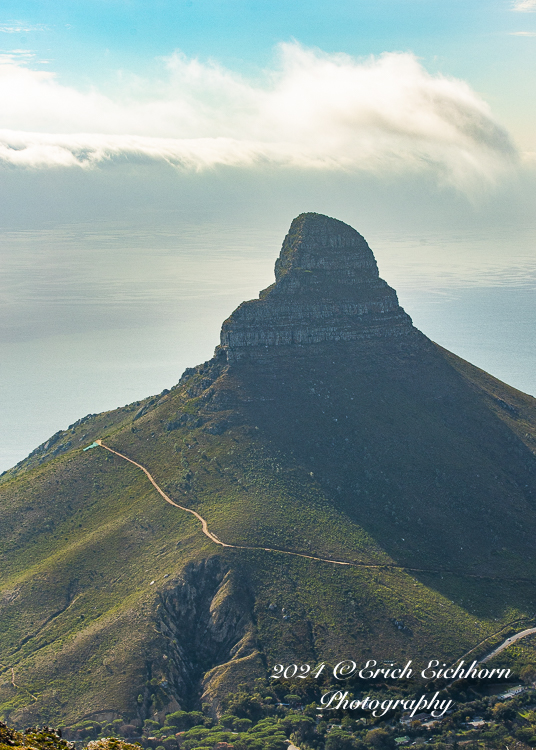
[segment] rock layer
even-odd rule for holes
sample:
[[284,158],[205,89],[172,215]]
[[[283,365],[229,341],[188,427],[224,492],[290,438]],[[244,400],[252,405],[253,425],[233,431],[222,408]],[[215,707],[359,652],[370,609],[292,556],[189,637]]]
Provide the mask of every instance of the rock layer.
[[297,217],[292,223],[275,266],[276,283],[262,291],[258,299],[242,303],[222,325],[221,346],[226,353],[228,361],[235,361],[249,355],[259,354],[267,348],[310,345],[326,342],[349,342],[381,337],[404,336],[416,332],[409,317],[399,305],[396,293],[379,275],[375,258],[365,239],[354,229],[341,221],[316,213],[306,213]]

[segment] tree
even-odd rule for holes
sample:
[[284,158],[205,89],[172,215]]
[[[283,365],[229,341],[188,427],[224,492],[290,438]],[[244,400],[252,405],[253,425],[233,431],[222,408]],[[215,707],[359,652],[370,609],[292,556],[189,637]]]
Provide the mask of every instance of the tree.
[[508,721],[512,721],[516,716],[516,711],[509,704],[501,703],[497,703],[493,709],[493,713],[496,720],[505,722]]
[[520,673],[520,677],[522,681],[526,684],[531,684],[536,681],[536,664],[526,664],[522,669]]
[[315,725],[314,719],[306,716],[290,714],[280,721],[287,734],[293,733],[301,741],[307,740],[314,735]]
[[333,729],[327,736],[325,743],[325,750],[356,750],[356,744],[353,737],[349,734],[341,730]]
[[380,728],[376,728],[367,732],[365,739],[367,744],[371,745],[376,750],[391,750],[394,746],[394,742],[387,731]]

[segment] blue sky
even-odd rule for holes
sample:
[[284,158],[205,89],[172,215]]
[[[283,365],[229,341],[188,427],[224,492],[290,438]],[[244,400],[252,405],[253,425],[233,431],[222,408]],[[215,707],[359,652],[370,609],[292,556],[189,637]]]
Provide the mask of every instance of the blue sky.
[[[229,66],[233,62],[239,65],[265,64],[275,43],[296,38],[304,44],[319,46],[327,51],[345,51],[352,55],[375,54],[388,50],[410,50],[426,57],[445,55],[453,64],[457,56],[467,73],[475,61],[470,47],[483,48],[488,44],[492,53],[497,38],[510,32],[535,30],[530,6],[508,0],[483,1],[401,0],[335,1],[328,5],[322,2],[253,2],[249,0],[191,0],[140,2],[125,2],[109,0],[70,2],[26,2],[9,0],[1,4],[3,21],[22,31],[13,35],[16,46],[28,45],[40,52],[52,54],[64,70],[84,74],[97,68],[100,56],[108,51],[114,64],[120,67],[127,61],[138,69],[147,60],[181,47],[188,55],[215,56]],[[84,69],[84,59],[90,62]]]
[[70,2],[28,2],[8,0],[2,4],[0,20],[0,49],[37,69],[53,71],[61,83],[86,91],[95,88],[112,96],[120,96],[126,74],[159,79],[163,74],[163,59],[179,49],[186,57],[217,61],[222,67],[253,78],[274,67],[278,43],[296,40],[305,47],[316,47],[328,53],[344,52],[358,59],[387,52],[411,52],[419,58],[427,71],[464,79],[490,103],[497,118],[506,125],[522,148],[534,148],[532,124],[536,115],[536,4],[531,0],[452,0],[382,0],[319,2],[253,2],[249,0],[190,0],[142,2],[135,0],[106,0]]
[[102,0],[90,2],[2,2],[3,28],[20,30],[3,36],[2,49],[33,49],[71,82],[106,79],[111,71],[125,67],[140,72],[158,56],[180,49],[190,56],[213,57],[232,69],[251,70],[269,63],[274,44],[295,38],[306,46],[317,46],[328,52],[343,51],[356,56],[392,51],[412,51],[430,63],[443,64],[448,68],[444,72],[465,77],[491,75],[501,66],[508,67],[533,54],[519,39],[508,39],[509,34],[517,32],[536,32],[536,27],[530,1],[516,3],[511,0],[472,1],[416,0],[379,0],[335,2],[254,2],[250,0],[155,0],[151,2]]

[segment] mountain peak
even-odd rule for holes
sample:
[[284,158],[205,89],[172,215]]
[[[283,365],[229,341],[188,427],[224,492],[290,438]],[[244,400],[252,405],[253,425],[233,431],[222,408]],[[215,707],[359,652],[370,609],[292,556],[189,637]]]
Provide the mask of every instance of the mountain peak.
[[396,292],[380,278],[374,256],[365,239],[353,228],[339,220],[318,213],[303,213],[293,220],[275,265],[275,283],[261,292],[258,299],[242,303],[222,325],[221,346],[230,362],[249,357],[263,356],[267,351],[281,353],[291,347],[321,344],[325,342],[350,342],[380,337],[403,336],[415,333],[411,320],[398,303]]
[[355,272],[355,276],[362,279],[377,279],[379,275],[375,259],[373,254],[364,238],[353,228],[341,221],[316,213],[304,213],[295,218],[284,241],[280,255],[275,264],[276,283],[281,281],[288,272],[325,270],[336,271]]

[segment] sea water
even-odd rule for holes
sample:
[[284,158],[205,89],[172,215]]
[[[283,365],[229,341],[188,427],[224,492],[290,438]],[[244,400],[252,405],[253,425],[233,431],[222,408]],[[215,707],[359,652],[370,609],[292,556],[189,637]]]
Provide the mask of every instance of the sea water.
[[[11,467],[54,433],[87,414],[110,409],[156,393],[176,383],[184,369],[210,358],[218,341],[220,324],[242,300],[255,298],[260,290],[273,282],[273,266],[283,239],[280,229],[251,229],[220,224],[185,225],[173,230],[132,231],[122,226],[68,225],[47,230],[4,232],[0,237],[2,252],[2,274],[0,284],[0,472]],[[521,390],[536,395],[536,304],[536,256],[532,232],[520,229],[517,233],[422,233],[411,236],[379,231],[366,236],[378,260],[381,276],[398,291],[400,303],[412,317],[415,325],[436,342]]]

